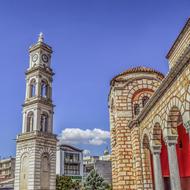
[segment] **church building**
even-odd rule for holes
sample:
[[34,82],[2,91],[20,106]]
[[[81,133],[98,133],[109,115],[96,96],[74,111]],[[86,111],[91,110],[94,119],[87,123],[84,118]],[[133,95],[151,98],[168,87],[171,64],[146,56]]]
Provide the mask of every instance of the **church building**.
[[15,178],[14,189],[17,190],[55,190],[56,184],[56,144],[57,142],[56,135],[53,134],[53,110],[54,106],[52,102],[52,78],[54,74],[51,68],[51,60],[52,48],[44,42],[43,34],[41,33],[39,36],[38,42],[30,47],[29,52],[29,67],[26,72],[26,91],[25,100],[23,106],[23,113],[22,132],[17,137],[16,141],[17,145],[16,156]]
[[111,157],[112,161],[112,172],[113,190],[190,190],[190,18],[188,20],[166,56],[169,66],[169,71],[165,77],[161,72],[145,67],[138,67],[126,70],[112,79],[110,84],[109,103],[110,121],[111,141],[112,153]]

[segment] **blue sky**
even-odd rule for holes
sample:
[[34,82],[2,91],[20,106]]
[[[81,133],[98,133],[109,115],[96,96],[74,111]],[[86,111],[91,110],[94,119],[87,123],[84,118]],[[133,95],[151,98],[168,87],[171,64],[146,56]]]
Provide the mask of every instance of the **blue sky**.
[[[53,88],[53,100],[56,105],[54,119],[54,130],[56,134],[60,134],[63,129],[70,128],[80,128],[79,133],[95,135],[103,135],[101,145],[94,145],[94,143],[81,143],[77,146],[84,149],[90,149],[92,154],[101,154],[103,150],[109,142],[106,137],[109,126],[108,104],[109,82],[113,76],[129,68],[141,65],[152,67],[164,73],[168,72],[168,65],[165,56],[186,20],[190,15],[190,0],[161,0],[157,1],[147,0],[49,0],[34,0],[30,1],[22,0],[2,0],[0,3],[0,60],[1,72],[0,79],[1,83],[0,104],[0,125],[1,129],[0,136],[0,156],[4,156],[15,155],[15,142],[16,134],[21,133],[22,117],[22,109],[21,105],[24,101],[25,89],[25,77],[24,73],[28,66],[28,47],[32,44],[36,42],[38,33],[42,31],[45,36],[45,41],[52,46],[54,51],[52,59],[52,66],[55,73]],[[89,142],[94,142],[93,136],[88,138]],[[62,132],[68,135],[68,130]],[[95,128],[103,130],[97,132]]]

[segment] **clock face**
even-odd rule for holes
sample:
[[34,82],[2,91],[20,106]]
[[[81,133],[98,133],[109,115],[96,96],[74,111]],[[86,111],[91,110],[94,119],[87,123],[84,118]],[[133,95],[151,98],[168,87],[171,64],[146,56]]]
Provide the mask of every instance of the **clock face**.
[[32,57],[32,61],[35,62],[38,60],[38,54],[34,54]]
[[42,57],[42,61],[46,63],[48,62],[48,56],[45,54],[43,54]]

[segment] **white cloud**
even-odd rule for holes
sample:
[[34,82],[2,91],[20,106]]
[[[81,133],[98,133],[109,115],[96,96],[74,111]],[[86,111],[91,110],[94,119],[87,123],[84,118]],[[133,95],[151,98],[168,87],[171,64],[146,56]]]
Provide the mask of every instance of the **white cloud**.
[[106,143],[106,139],[107,141],[110,137],[110,133],[109,131],[105,131],[101,129],[98,129],[96,128],[92,130],[90,129],[83,130],[78,128],[68,128],[64,129],[59,137],[61,143],[70,144],[87,144],[94,145],[98,146]]

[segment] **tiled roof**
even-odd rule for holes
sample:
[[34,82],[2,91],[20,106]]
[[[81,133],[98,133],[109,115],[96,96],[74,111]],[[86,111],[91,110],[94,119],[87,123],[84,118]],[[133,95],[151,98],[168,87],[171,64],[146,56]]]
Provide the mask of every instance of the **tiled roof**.
[[112,80],[116,79],[117,77],[124,76],[128,74],[135,73],[143,72],[144,73],[155,73],[159,75],[160,77],[164,78],[164,75],[162,73],[151,68],[140,66],[138,67],[128,69],[125,71],[114,77]]

